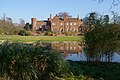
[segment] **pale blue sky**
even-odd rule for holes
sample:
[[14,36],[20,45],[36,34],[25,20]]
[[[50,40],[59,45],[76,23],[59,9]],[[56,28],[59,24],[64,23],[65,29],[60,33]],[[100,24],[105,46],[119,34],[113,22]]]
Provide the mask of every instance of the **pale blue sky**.
[[[102,14],[110,14],[109,8],[110,8],[112,2],[109,2],[113,0],[106,0],[102,3],[100,4],[96,1],[98,0],[0,0],[0,17],[2,17],[4,12],[7,15],[5,16],[11,17],[13,20],[13,22],[19,22],[19,19],[22,18],[27,22],[30,22],[31,18],[31,17],[35,17],[39,20],[44,20],[48,18],[50,13],[51,14],[54,15],[60,12],[67,12],[73,16],[73,17],[77,17],[77,15],[79,15],[83,18],[87,15],[85,14],[95,11],[100,12]],[[120,11],[120,6],[116,7],[115,7],[112,9],[119,13]]]

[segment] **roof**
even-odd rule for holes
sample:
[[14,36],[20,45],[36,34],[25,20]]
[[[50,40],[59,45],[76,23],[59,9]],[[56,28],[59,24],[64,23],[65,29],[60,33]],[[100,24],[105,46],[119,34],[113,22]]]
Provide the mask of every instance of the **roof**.
[[49,22],[46,20],[37,20],[37,22]]
[[81,20],[77,18],[53,18],[53,20],[59,20],[57,19],[62,20]]
[[80,20],[77,18],[66,18],[66,20]]

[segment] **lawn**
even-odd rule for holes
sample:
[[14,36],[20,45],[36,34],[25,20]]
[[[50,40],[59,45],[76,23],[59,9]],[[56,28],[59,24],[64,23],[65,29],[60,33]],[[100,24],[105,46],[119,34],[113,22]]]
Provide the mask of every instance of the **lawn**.
[[25,36],[11,35],[0,35],[0,41],[7,40],[15,42],[32,42],[43,41],[48,42],[61,41],[59,42],[68,41],[82,41],[83,40],[83,36]]

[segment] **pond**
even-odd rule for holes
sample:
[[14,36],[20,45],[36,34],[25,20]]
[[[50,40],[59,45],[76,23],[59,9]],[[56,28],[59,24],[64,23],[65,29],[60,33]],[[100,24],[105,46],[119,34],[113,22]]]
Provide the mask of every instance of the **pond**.
[[[84,51],[83,52],[84,44],[77,42],[52,42],[54,43],[50,43],[50,46],[54,49],[58,51],[63,55],[66,60],[79,61],[87,61],[87,57]],[[119,62],[120,64],[120,50],[119,52],[115,52],[109,55],[104,55],[98,59],[101,61],[105,61],[108,62],[109,59],[111,63],[112,62]]]

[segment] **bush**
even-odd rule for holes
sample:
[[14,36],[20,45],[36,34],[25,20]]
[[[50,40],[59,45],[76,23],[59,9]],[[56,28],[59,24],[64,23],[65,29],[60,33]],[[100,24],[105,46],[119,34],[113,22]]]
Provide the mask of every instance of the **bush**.
[[4,32],[1,28],[0,30],[0,35],[3,35],[4,33]]
[[53,36],[53,33],[51,32],[46,31],[45,33],[44,31],[44,36]]
[[27,32],[24,30],[19,30],[21,31],[17,34],[23,36],[28,36]]
[[66,61],[63,59],[59,53],[47,46],[43,46],[36,44],[37,45],[32,45],[17,43],[10,43],[6,42],[0,46],[0,77],[1,77],[6,80],[6,79],[19,80],[42,80],[55,79],[55,76],[60,77],[62,76],[69,71],[67,65],[66,66]]
[[24,28],[16,25],[15,25],[11,22],[6,21],[2,20],[0,20],[0,34],[14,35],[17,35],[19,31],[23,29]]

